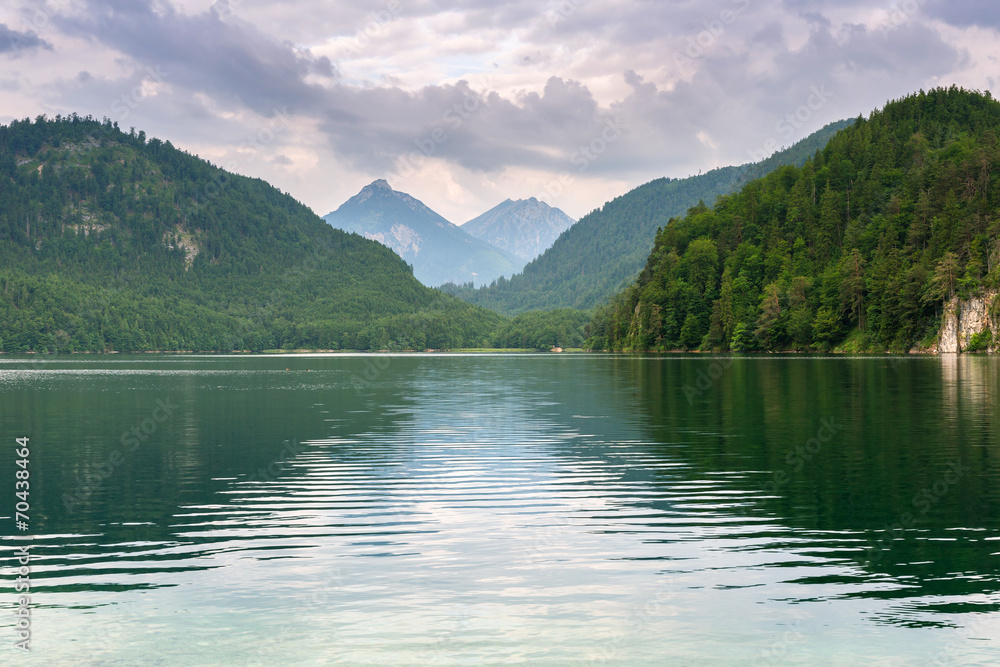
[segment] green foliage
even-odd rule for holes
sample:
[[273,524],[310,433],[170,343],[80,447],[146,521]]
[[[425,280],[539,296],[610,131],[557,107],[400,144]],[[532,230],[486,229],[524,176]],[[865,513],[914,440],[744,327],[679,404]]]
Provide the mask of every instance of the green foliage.
[[988,351],[992,345],[994,337],[992,332],[988,327],[981,332],[972,335],[969,340],[967,345],[964,351],[971,352]]
[[954,87],[924,92],[896,101],[841,131],[801,167],[785,166],[745,185],[739,193],[720,198],[712,210],[699,205],[660,229],[643,272],[605,308],[598,309],[589,328],[595,348],[625,350],[693,348],[701,333],[712,349],[908,350],[938,324],[943,303],[956,294],[964,297],[995,285],[1000,267],[1000,105],[990,97]]
[[510,279],[500,278],[488,286],[477,290],[467,286],[445,285],[442,290],[466,300],[506,314],[514,314],[531,310],[569,307],[587,310],[606,302],[637,276],[650,252],[658,228],[665,226],[673,216],[681,215],[692,207],[703,213],[709,211],[700,201],[714,202],[718,196],[733,192],[752,179],[760,177],[785,164],[802,164],[838,130],[846,125],[845,121],[829,125],[796,145],[757,163],[717,169],[702,175],[681,179],[662,178],[643,185],[585,216],[563,234],[547,251],[524,267],[523,271]]
[[559,309],[550,311],[533,311],[521,314],[500,328],[492,340],[492,346],[498,348],[549,349],[554,347],[577,348],[582,346],[585,336],[585,328],[590,319],[590,313],[571,309]]
[[0,341],[5,352],[190,350],[213,351],[280,349],[378,349],[445,348],[482,345],[505,319],[420,285],[402,259],[380,244],[332,229],[306,207],[262,181],[231,174],[159,140],[120,131],[114,123],[76,116],[17,121],[0,128]]
[[759,349],[759,344],[753,333],[751,327],[742,322],[736,325],[731,342],[732,351],[741,352],[751,351]]

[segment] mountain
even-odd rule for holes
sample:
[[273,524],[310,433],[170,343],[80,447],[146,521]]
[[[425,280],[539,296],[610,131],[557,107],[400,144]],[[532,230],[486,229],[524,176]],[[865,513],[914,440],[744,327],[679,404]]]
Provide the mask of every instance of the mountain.
[[485,284],[501,276],[514,274],[525,264],[512,255],[470,235],[435,212],[418,200],[407,194],[393,190],[385,180],[379,179],[364,187],[360,192],[324,218],[331,226],[375,240],[391,248],[412,266],[415,277],[426,285],[437,286],[447,282]]
[[485,213],[461,225],[462,230],[494,246],[512,254],[524,262],[529,262],[546,250],[567,229],[576,222],[562,211],[532,197],[530,199],[513,201],[508,199]]
[[22,120],[0,127],[0,348],[3,352],[188,350],[201,351],[282,348],[437,348],[482,345],[503,321],[500,317],[422,286],[399,256],[378,243],[331,228],[306,207],[263,181],[229,173],[142,132],[125,134],[114,123],[76,116]]
[[970,331],[969,349],[992,348],[995,333],[984,326],[1000,312],[1000,211],[1000,104],[990,96],[953,87],[916,94],[896,101],[845,128],[801,167],[785,166],[708,207],[702,205],[660,230],[639,279],[596,315],[589,329],[593,347],[632,350],[662,349],[907,351],[935,346],[944,313],[953,319],[958,301],[979,301],[979,331]]
[[716,197],[735,191],[745,183],[787,164],[800,165],[817,150],[822,149],[830,138],[850,121],[842,121],[827,126],[792,146],[760,162],[716,169],[703,175],[681,179],[661,178],[639,187],[585,216],[568,230],[543,254],[525,266],[521,273],[477,290],[448,285],[442,289],[467,301],[507,314],[516,314],[530,310],[568,307],[588,309],[608,300],[637,276],[652,248],[657,229],[666,225],[671,218],[680,215],[702,200],[714,202]]

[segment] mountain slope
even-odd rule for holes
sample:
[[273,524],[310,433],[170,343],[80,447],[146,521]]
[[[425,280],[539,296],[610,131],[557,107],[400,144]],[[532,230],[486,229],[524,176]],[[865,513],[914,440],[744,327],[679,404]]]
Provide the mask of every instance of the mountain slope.
[[391,248],[401,257],[412,265],[415,277],[426,285],[436,286],[447,282],[485,284],[503,275],[511,275],[522,268],[523,263],[513,256],[470,235],[435,212],[418,200],[407,194],[393,190],[385,180],[379,179],[364,187],[360,192],[324,218],[331,226],[375,240]]
[[494,284],[475,291],[448,286],[443,289],[466,300],[506,314],[515,314],[529,310],[568,307],[587,309],[608,300],[631,281],[642,268],[651,249],[657,229],[702,200],[713,202],[717,196],[735,191],[746,182],[766,174],[784,164],[801,164],[849,121],[842,121],[827,126],[791,147],[757,163],[717,169],[703,175],[684,179],[658,179],[637,188],[585,216],[568,230],[543,254],[525,266],[522,272],[509,280],[501,279]]
[[[894,102],[838,133],[824,149],[800,168],[787,166],[748,184],[737,194],[720,199],[713,209],[700,206],[662,229],[638,281],[593,319],[590,334],[594,347],[618,349],[789,349],[906,350],[933,345],[945,303],[988,293],[1000,286],[1000,104],[989,96],[954,88],[923,92]],[[990,347],[994,332],[985,329],[977,346]],[[990,304],[994,318],[1000,311],[999,297]]]
[[485,213],[461,225],[462,230],[494,246],[512,254],[524,262],[531,261],[549,247],[567,229],[576,222],[562,211],[532,197],[530,199],[513,201],[508,199]]
[[501,321],[495,314],[471,307],[418,284],[406,263],[382,245],[330,228],[308,208],[260,180],[230,174],[143,133],[126,134],[110,123],[76,116],[25,120],[0,127],[0,349],[7,352],[51,350],[222,350],[291,347],[331,348],[444,347],[480,344]]

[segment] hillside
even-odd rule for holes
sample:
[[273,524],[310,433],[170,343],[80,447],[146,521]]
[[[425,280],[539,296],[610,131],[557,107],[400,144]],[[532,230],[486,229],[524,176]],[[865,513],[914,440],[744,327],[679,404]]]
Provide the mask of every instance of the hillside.
[[575,221],[561,210],[553,207],[532,197],[526,200],[507,200],[479,216],[463,224],[460,228],[469,234],[513,255],[524,262],[529,262],[538,256],[553,244],[560,234],[573,225]]
[[217,350],[284,348],[322,348],[451,347],[481,344],[502,321],[495,314],[471,307],[419,284],[404,261],[380,244],[330,228],[308,208],[264,182],[228,173],[157,139],[120,131],[116,124],[76,116],[18,121],[0,128],[0,351]]
[[[954,88],[923,92],[891,103],[836,135],[826,147],[801,167],[787,166],[748,184],[737,194],[723,198],[712,208],[698,206],[657,232],[655,245],[638,280],[597,315],[589,328],[592,347],[631,350],[663,349],[806,350],[910,350],[914,345],[933,346],[945,304],[996,289],[1000,278],[1000,104],[989,96]],[[986,329],[977,345],[985,347],[994,333]],[[1000,302],[992,300],[993,319]]]
[[542,255],[525,266],[522,272],[509,280],[503,279],[476,291],[448,285],[442,289],[467,301],[507,314],[514,314],[530,310],[567,307],[588,309],[608,300],[632,281],[642,268],[653,245],[656,230],[700,201],[714,202],[717,196],[735,191],[744,184],[785,164],[801,164],[849,122],[842,121],[827,126],[791,147],[757,163],[717,169],[703,175],[681,179],[662,178],[643,185],[607,203],[601,208],[585,216],[568,230]]
[[523,266],[523,262],[512,255],[472,236],[408,194],[393,190],[385,180],[379,179],[364,187],[360,192],[324,218],[331,226],[375,240],[391,248],[413,267],[414,276],[425,285],[437,286],[447,282],[486,284],[503,275],[510,276]]

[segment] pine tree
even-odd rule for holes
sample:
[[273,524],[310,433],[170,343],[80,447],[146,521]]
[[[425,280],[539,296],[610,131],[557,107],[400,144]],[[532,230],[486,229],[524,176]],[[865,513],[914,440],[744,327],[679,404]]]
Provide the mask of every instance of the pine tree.
[[851,316],[853,321],[857,322],[860,331],[865,332],[865,313],[864,304],[865,282],[865,261],[856,247],[844,261],[842,270],[843,278],[840,285],[840,294],[842,306]]
[[942,302],[942,305],[953,298],[955,294],[960,270],[958,259],[955,253],[947,252],[937,264],[935,269],[928,282],[928,286],[924,296],[924,302]]

